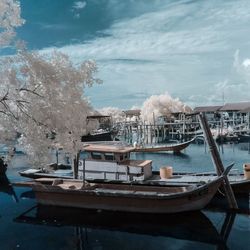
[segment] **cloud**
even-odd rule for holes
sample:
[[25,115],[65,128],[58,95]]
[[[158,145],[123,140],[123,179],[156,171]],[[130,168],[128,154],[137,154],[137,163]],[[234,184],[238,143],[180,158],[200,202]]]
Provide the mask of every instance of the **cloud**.
[[80,10],[86,7],[87,3],[84,1],[78,1],[74,2],[74,3],[72,8],[76,10]]
[[84,1],[78,1],[74,2],[74,3],[72,7],[72,11],[74,14],[74,18],[79,19],[81,15],[80,16],[80,11],[81,11],[86,7],[87,3]]
[[[82,60],[92,58],[98,61],[99,69],[99,77],[104,80],[102,91],[98,92],[97,88],[90,92],[97,105],[101,105],[102,100],[108,100],[111,95],[113,99],[106,102],[115,106],[126,102],[121,101],[122,96],[126,94],[130,96],[134,93],[141,93],[146,96],[163,93],[167,91],[172,95],[180,98],[195,106],[204,102],[218,102],[222,99],[221,94],[222,89],[229,96],[233,96],[233,100],[240,100],[248,97],[244,90],[246,78],[242,72],[242,66],[239,73],[233,65],[233,56],[236,49],[244,51],[246,55],[250,55],[249,38],[250,2],[243,0],[217,4],[216,0],[212,0],[204,3],[197,1],[179,1],[173,4],[159,2],[159,6],[152,11],[129,18],[118,19],[106,30],[99,34],[93,39],[80,44],[65,46],[59,49],[70,56],[76,63]],[[128,108],[133,100],[137,106],[141,99],[135,95],[128,103]],[[249,68],[249,58],[242,62],[245,67]],[[110,1],[114,11],[117,1]],[[47,48],[42,52],[49,52],[52,48]],[[220,84],[227,79],[225,86]],[[74,5],[80,7],[84,5],[82,4]],[[98,95],[99,104],[97,99],[94,95]],[[234,95],[229,92],[233,91]]]

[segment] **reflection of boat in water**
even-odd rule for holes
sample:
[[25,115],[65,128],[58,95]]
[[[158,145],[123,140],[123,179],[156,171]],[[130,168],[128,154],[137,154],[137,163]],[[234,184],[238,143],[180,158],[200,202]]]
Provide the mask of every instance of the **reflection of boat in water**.
[[180,152],[189,146],[196,138],[194,136],[194,138],[188,141],[180,143],[172,144],[162,145],[160,144],[152,146],[151,145],[147,146],[136,146],[134,150],[134,152],[159,152],[170,151],[175,153],[179,153]]
[[[221,196],[216,196],[214,197],[206,208],[207,209],[210,211],[219,212],[227,212],[228,210],[227,200],[226,200],[225,196],[219,195]],[[236,214],[241,214],[250,215],[250,204],[249,193],[244,193],[246,194],[241,194],[236,196],[236,200],[238,205],[238,209],[236,209],[233,211],[238,213]]]
[[113,212],[93,210],[65,208],[60,207],[44,206],[38,205],[38,206],[27,211],[15,218],[15,222],[34,224],[49,226],[75,226],[84,228],[105,230],[122,232],[126,232],[134,234],[139,234],[155,236],[162,236],[198,242],[202,242],[215,245],[224,245],[223,239],[217,231],[212,222],[201,212],[196,212],[182,213],[175,216],[167,216],[133,213]]
[[0,176],[0,192],[8,194],[8,195],[12,196],[12,197],[15,202],[18,202],[18,199],[14,190],[7,176],[5,174]]

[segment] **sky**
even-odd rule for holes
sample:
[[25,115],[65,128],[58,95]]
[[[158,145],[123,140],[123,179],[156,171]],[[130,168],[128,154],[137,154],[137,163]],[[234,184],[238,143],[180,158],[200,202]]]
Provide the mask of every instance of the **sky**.
[[76,64],[87,59],[95,59],[99,70],[98,77],[103,80],[103,84],[94,86],[86,91],[94,107],[99,108],[110,106],[125,109],[135,106],[140,107],[145,100],[152,95],[159,95],[167,92],[192,107],[212,104],[219,105],[224,102],[243,101],[250,101],[250,59],[250,0],[231,1],[213,0],[206,1],[182,0],[88,0],[81,1],[66,0],[21,0],[22,17],[26,20],[25,24],[17,30],[17,37],[26,41],[29,49],[43,52],[52,52],[55,48],[69,55]]

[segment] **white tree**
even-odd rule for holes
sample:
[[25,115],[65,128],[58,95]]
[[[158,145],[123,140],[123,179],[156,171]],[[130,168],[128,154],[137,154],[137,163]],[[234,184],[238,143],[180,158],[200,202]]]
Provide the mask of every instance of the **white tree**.
[[115,123],[123,122],[125,118],[125,115],[123,111],[118,108],[114,107],[105,107],[103,108],[98,110],[101,115],[107,115],[112,117],[112,121],[115,125]]
[[13,41],[16,34],[15,29],[20,26],[24,23],[24,21],[21,17],[20,13],[21,13],[19,1],[13,0],[1,0],[0,3],[0,48],[3,47],[8,46]]
[[[61,53],[55,52],[50,55],[40,55],[36,53],[30,53],[22,51],[17,56],[9,58],[2,63],[0,73],[2,80],[2,96],[4,97],[0,102],[3,114],[11,119],[15,127],[22,135],[21,143],[27,148],[28,155],[29,153],[37,164],[42,164],[49,160],[48,153],[48,149],[57,143],[66,151],[75,156],[76,169],[78,162],[79,152],[83,147],[81,140],[81,136],[88,134],[92,128],[87,122],[87,116],[92,114],[93,110],[89,102],[84,96],[84,87],[101,82],[93,76],[97,69],[94,61],[86,61],[77,66],[72,63],[67,56]],[[50,136],[53,132],[55,139],[51,141]]]
[[[90,104],[83,94],[85,86],[91,86],[95,82],[99,83],[100,81],[92,76],[97,69],[94,61],[86,61],[79,65],[74,65],[67,56],[61,53],[55,52],[49,55],[41,55],[37,53],[26,52],[23,48],[14,56],[0,59],[0,74],[1,78],[0,91],[0,114],[1,124],[0,128],[6,132],[17,131],[23,134],[19,142],[25,147],[30,158],[35,165],[47,164],[50,160],[49,148],[58,145],[74,156],[74,169],[78,166],[79,150],[82,149],[81,136],[86,134],[95,127],[93,123],[87,123],[87,116],[92,114],[92,108]],[[1,0],[0,5],[0,48],[11,45],[14,40],[15,34],[15,28],[22,25],[24,21],[20,16],[20,5],[18,1],[12,0]],[[52,141],[51,134],[55,137]]]
[[175,99],[171,97],[168,93],[164,93],[166,94],[158,95],[153,95],[146,100],[143,104],[141,111],[141,116],[144,121],[149,123],[153,123],[155,118],[156,119],[161,116],[164,116],[171,117],[171,114],[177,112],[184,112],[189,113],[193,110],[192,109],[183,103],[177,98]]

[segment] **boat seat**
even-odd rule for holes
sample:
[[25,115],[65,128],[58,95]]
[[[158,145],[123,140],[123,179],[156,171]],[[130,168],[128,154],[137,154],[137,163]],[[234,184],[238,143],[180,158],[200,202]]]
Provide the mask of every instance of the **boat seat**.
[[63,180],[61,179],[54,179],[52,183],[52,186],[56,186],[63,183]]

